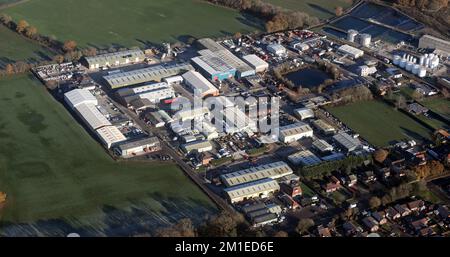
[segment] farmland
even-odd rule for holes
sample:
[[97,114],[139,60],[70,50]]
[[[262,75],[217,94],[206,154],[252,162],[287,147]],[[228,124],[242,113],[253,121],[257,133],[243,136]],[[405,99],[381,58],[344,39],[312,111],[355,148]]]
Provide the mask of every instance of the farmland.
[[220,7],[200,1],[192,0],[131,0],[125,3],[119,0],[101,0],[97,1],[83,0],[33,0],[9,8],[3,11],[12,16],[14,20],[24,19],[38,28],[41,33],[54,37],[58,40],[63,41],[70,39],[76,40],[81,47],[92,46],[103,48],[113,45],[129,47],[134,46],[141,46],[147,43],[159,43],[169,41],[185,40],[188,36],[201,37],[211,36],[211,37],[228,35],[237,32],[252,32],[261,28],[260,24],[234,10]]
[[22,76],[0,81],[0,190],[8,193],[7,204],[0,212],[2,222],[0,226],[0,235],[36,235],[37,231],[41,234],[63,235],[74,230],[86,235],[129,235],[133,232],[148,232],[166,222],[173,221],[186,216],[199,219],[207,213],[214,212],[215,208],[209,200],[175,165],[166,163],[130,162],[115,162],[105,153],[103,149],[70,115],[63,106],[50,97],[43,86],[38,82],[26,76]]
[[335,15],[335,8],[339,6],[346,8],[351,5],[351,1],[343,0],[332,1],[324,0],[316,0],[312,1],[302,0],[264,0],[267,2],[287,9],[304,12],[316,17],[324,19],[330,18]]
[[371,143],[377,146],[386,146],[397,140],[408,139],[413,139],[421,141],[425,139],[429,139],[431,131],[428,130],[404,114],[394,109],[383,102],[375,101],[368,102],[361,102],[343,106],[328,108],[328,111],[344,122],[344,123]]
[[49,58],[49,52],[44,48],[20,36],[3,26],[0,26],[0,68],[2,68],[8,63],[14,62],[19,60],[23,60],[32,62],[40,60]]
[[450,100],[443,98],[429,98],[421,102],[422,104],[431,110],[448,119],[450,119]]

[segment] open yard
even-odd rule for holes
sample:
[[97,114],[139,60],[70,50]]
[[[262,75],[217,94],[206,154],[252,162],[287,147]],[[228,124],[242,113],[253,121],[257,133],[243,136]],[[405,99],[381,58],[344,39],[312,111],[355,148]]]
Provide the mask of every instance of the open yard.
[[52,98],[40,83],[25,76],[0,81],[0,190],[8,193],[7,203],[0,212],[0,235],[36,235],[37,231],[54,235],[64,235],[69,232],[75,231],[85,235],[127,235],[140,232],[147,232],[165,223],[185,217],[193,217],[195,221],[216,210],[210,201],[176,166],[166,163],[149,163],[115,162],[107,155],[103,149],[75,120],[64,107]]
[[428,130],[404,114],[382,102],[376,101],[371,101],[367,102],[361,102],[343,106],[328,108],[329,113],[330,112],[355,131],[371,143],[377,146],[386,146],[392,143],[396,140],[409,139],[421,140],[430,138],[431,131]]
[[220,7],[198,0],[130,0],[125,2],[120,0],[33,0],[9,8],[3,11],[12,16],[15,20],[24,19],[38,28],[41,33],[52,36],[61,41],[70,39],[75,40],[82,46],[98,46],[102,48],[113,45],[117,45],[129,47],[142,45],[144,43],[160,43],[166,41],[184,40],[189,36],[201,37],[212,36],[210,37],[232,34],[236,32],[252,32],[261,28],[260,24],[234,10]]
[[27,61],[31,62],[50,58],[47,56],[51,55],[48,50],[22,37],[11,31],[5,27],[0,25],[0,68],[3,68],[6,64],[14,62],[20,60]]
[[351,5],[351,1],[345,0],[337,0],[333,1],[325,0],[265,0],[265,1],[284,8],[292,10],[301,11],[320,18],[325,19],[329,18],[335,15],[335,8],[339,6],[346,8]]

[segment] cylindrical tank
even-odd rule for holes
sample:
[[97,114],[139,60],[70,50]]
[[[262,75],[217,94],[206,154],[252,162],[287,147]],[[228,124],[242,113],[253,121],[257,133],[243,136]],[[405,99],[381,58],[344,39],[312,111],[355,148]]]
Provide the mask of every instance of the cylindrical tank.
[[419,71],[418,76],[422,78],[426,76],[426,69],[423,67],[421,67]]
[[400,63],[401,57],[397,55],[394,55],[393,62],[393,64],[398,66]]
[[425,58],[424,66],[429,67],[430,63],[430,58],[428,57]]
[[348,29],[347,36],[347,40],[351,42],[355,42],[355,39],[358,34],[358,31],[351,29],[349,31]]
[[406,66],[407,60],[406,59],[402,59],[400,62],[400,65],[398,65],[402,68],[405,68]]
[[412,71],[413,67],[414,64],[412,62],[408,62],[406,65],[405,69],[408,71]]
[[416,64],[413,66],[412,73],[416,75],[419,74],[419,73],[421,66],[417,64]]
[[413,62],[412,60],[413,63],[417,63],[417,58],[415,57],[413,57]]
[[371,41],[371,35],[366,33],[365,34],[361,34],[360,37],[360,44],[365,47],[371,46],[370,45]]
[[406,59],[407,58],[407,54],[405,52],[403,55],[403,59]]
[[422,55],[419,60],[419,64],[423,66],[425,61],[425,57],[426,56]]

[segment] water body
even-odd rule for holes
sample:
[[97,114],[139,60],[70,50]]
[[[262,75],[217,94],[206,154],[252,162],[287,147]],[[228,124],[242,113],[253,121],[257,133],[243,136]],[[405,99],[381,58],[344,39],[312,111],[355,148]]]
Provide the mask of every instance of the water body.
[[303,69],[293,72],[286,74],[286,78],[293,82],[297,87],[300,86],[304,88],[313,88],[318,86],[324,82],[326,80],[332,78],[326,73],[318,69],[310,68],[305,68],[307,69]]

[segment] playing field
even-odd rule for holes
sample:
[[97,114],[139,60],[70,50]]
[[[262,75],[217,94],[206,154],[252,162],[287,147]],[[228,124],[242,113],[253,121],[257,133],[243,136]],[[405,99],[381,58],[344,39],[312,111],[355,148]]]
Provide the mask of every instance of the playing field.
[[15,20],[24,19],[39,29],[43,34],[53,36],[62,41],[70,39],[76,40],[82,47],[91,45],[102,47],[113,45],[138,46],[145,42],[159,43],[165,41],[184,40],[187,36],[202,37],[210,36],[212,37],[233,34],[237,32],[252,32],[258,29],[253,22],[234,10],[220,7],[197,0],[129,0],[125,2],[121,0],[33,0],[4,10],[7,14],[11,15]]
[[331,17],[335,15],[335,8],[339,6],[346,8],[351,5],[351,1],[345,0],[337,0],[333,1],[325,0],[265,0],[265,1],[284,8],[292,10],[301,11],[317,17],[322,19],[326,19]]
[[102,148],[74,119],[63,106],[54,100],[38,82],[24,76],[7,80],[0,80],[0,191],[6,192],[8,196],[6,205],[1,212],[0,235],[35,235],[36,230],[29,230],[32,226],[42,233],[49,233],[53,235],[63,235],[71,230],[80,231],[86,235],[129,235],[139,232],[147,232],[167,221],[173,221],[186,216],[199,220],[207,213],[214,212],[215,208],[206,196],[173,164],[114,162]]
[[377,146],[386,146],[396,140],[409,139],[421,140],[425,139],[429,139],[431,131],[428,130],[404,114],[382,102],[376,101],[372,101],[368,102],[361,102],[343,106],[328,108],[329,113],[330,112],[355,131],[371,143]]
[[0,26],[0,68],[3,68],[6,64],[14,62],[20,60],[29,61],[31,62],[49,58],[49,51],[42,47],[20,36],[3,26]]

